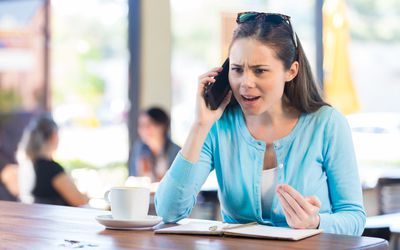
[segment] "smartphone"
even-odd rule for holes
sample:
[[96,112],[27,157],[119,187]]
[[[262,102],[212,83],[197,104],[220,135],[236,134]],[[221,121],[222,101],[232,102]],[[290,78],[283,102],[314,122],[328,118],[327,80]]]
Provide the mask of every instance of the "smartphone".
[[211,83],[205,87],[204,92],[204,97],[207,107],[212,110],[216,110],[220,105],[231,88],[230,87],[228,75],[229,71],[229,58],[227,58],[223,64],[222,66],[222,70],[215,78],[216,81],[213,83]]

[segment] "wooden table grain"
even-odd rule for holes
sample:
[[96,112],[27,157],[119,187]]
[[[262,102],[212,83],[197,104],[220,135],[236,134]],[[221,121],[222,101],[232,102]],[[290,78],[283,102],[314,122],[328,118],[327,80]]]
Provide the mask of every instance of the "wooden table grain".
[[28,204],[0,201],[0,249],[94,249],[150,249],[154,250],[169,249],[244,249],[248,250],[253,249],[333,249],[387,249],[387,241],[376,238],[347,236],[323,233],[306,239],[295,242],[276,240],[268,240],[244,238],[209,236],[167,235],[154,234],[152,230],[136,231],[107,230],[95,220],[96,215],[106,214],[100,210],[36,204]]

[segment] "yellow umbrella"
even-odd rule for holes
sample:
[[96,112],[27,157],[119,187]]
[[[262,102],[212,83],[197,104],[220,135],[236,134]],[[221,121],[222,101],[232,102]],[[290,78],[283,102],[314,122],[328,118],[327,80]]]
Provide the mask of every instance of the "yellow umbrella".
[[345,0],[326,0],[323,7],[323,34],[324,56],[324,86],[325,96],[328,102],[345,114],[352,113],[358,111],[360,107],[358,98],[352,81],[349,62],[348,49],[349,36],[348,33],[348,22],[346,16],[346,5]]

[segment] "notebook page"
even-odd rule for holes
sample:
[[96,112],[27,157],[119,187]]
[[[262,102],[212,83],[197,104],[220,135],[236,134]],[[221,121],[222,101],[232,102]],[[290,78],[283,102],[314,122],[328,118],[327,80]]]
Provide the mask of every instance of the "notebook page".
[[262,238],[270,238],[292,240],[298,240],[317,234],[322,232],[322,230],[316,229],[295,229],[279,227],[275,227],[262,225],[253,225],[251,226],[234,229],[223,230],[225,235],[232,235],[249,237]]
[[[155,230],[155,233],[159,233],[178,234],[188,234],[209,235],[222,235],[222,230],[220,229],[224,224],[221,222],[216,222],[218,221],[214,222],[190,222],[186,224],[183,224],[166,228]],[[213,231],[209,228],[214,226],[216,226],[216,230]]]

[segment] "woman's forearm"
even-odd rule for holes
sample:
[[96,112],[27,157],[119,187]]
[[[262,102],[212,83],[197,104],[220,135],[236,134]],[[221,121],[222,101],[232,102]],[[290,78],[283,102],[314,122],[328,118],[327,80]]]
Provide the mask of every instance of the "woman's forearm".
[[191,128],[189,134],[181,151],[182,154],[185,159],[193,163],[196,163],[199,159],[200,153],[203,145],[206,139],[208,133],[211,127],[210,125],[205,125],[197,123],[194,123]]

